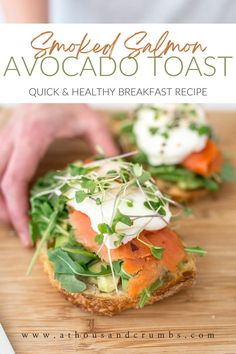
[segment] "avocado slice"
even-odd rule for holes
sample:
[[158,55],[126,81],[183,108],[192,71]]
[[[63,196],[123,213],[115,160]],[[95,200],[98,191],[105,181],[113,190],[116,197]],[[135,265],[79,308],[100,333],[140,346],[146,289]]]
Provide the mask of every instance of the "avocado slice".
[[[106,275],[104,276],[92,277],[92,279],[90,279],[90,281],[98,286],[98,288],[101,292],[105,292],[107,293],[111,292],[115,290],[115,286],[114,281],[112,275]],[[106,265],[107,264],[100,261],[94,264],[89,267],[89,270],[93,272],[100,272],[101,270],[102,265]],[[115,276],[115,281],[117,286],[121,277]]]
[[57,236],[55,240],[55,248],[61,247],[65,245],[68,241],[68,236],[60,235],[62,236]]
[[[112,275],[108,275],[106,276],[101,276],[97,277],[97,285],[99,289],[101,292],[105,292],[107,293],[111,292],[115,290],[115,286],[114,281]],[[120,279],[121,278],[116,276],[114,277],[115,279],[116,285],[118,285],[118,283]]]

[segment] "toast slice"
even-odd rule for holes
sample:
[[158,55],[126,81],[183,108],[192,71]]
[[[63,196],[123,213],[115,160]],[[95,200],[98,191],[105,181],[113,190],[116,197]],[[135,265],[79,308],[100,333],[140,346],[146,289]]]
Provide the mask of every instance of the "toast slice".
[[[128,309],[139,308],[139,297],[132,298],[125,292],[121,290],[119,296],[115,292],[107,293],[100,292],[96,285],[87,283],[87,288],[84,292],[78,293],[71,293],[62,288],[59,282],[55,279],[53,265],[48,259],[46,249],[40,255],[40,260],[43,265],[44,271],[48,276],[52,286],[58,290],[67,300],[84,310],[100,315],[112,316]],[[166,278],[163,286],[152,293],[144,305],[149,305],[173,295],[181,290],[189,287],[194,283],[196,274],[195,258],[192,254],[187,254],[181,268],[175,273],[169,273]]]
[[[105,159],[102,166],[71,165],[64,171],[51,172],[38,181],[31,193],[31,233],[32,239],[38,246],[29,267],[28,275],[39,254],[45,271],[54,287],[69,301],[85,310],[93,313],[111,316],[127,309],[140,308],[147,304],[152,304],[169,296],[193,284],[196,274],[196,270],[194,253],[204,255],[205,251],[198,247],[186,247],[179,237],[169,226],[171,215],[167,198],[163,196],[145,171],[140,166],[125,162],[119,161],[111,165],[109,159],[108,166]],[[125,207],[121,210],[115,205],[117,201]],[[101,180],[98,187],[94,182],[98,179],[98,172]],[[92,227],[93,215],[99,216]],[[103,202],[107,209],[100,209]],[[66,178],[67,185],[60,183]],[[136,219],[144,219],[140,222],[135,224]],[[106,244],[106,234],[110,243]],[[125,163],[125,179],[123,176]],[[76,176],[76,183],[72,184]],[[105,183],[101,188],[101,181]],[[150,221],[155,222],[149,226]],[[114,173],[114,165],[117,169]],[[112,171],[111,176],[107,173]],[[85,189],[89,190],[86,195]],[[94,207],[91,212],[90,206]],[[122,192],[122,197],[118,198]],[[52,185],[54,189],[52,194]]]

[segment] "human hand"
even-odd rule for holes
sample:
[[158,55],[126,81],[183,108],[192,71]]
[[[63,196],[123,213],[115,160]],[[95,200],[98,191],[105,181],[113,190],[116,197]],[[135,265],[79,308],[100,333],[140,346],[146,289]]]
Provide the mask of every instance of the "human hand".
[[29,235],[28,222],[28,185],[35,172],[40,161],[44,155],[49,145],[57,138],[70,138],[80,136],[85,138],[90,144],[94,151],[98,144],[103,148],[106,155],[114,155],[118,152],[104,121],[97,113],[91,110],[88,106],[79,104],[30,104],[18,106],[14,111],[10,120],[0,132],[1,149],[0,150],[0,221],[11,223],[20,237],[24,245],[28,246],[31,244]]

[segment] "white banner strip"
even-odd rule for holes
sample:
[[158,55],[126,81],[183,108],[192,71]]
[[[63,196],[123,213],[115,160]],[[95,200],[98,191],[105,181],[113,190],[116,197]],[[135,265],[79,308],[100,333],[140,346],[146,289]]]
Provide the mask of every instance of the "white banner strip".
[[5,103],[53,102],[122,103],[174,102],[223,103],[235,103],[236,81],[236,50],[235,41],[236,25],[232,24],[129,24],[125,25],[115,24],[57,24],[31,24],[29,25],[0,25],[1,43],[0,70],[0,102]]

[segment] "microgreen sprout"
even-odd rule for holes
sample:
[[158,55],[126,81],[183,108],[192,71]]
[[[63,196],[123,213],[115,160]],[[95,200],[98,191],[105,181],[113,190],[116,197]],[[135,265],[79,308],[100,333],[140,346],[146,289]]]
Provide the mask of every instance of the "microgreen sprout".
[[151,252],[154,257],[160,260],[161,259],[163,254],[164,248],[156,246],[146,242],[140,238],[140,235],[138,235],[137,238],[138,240],[149,248]]

